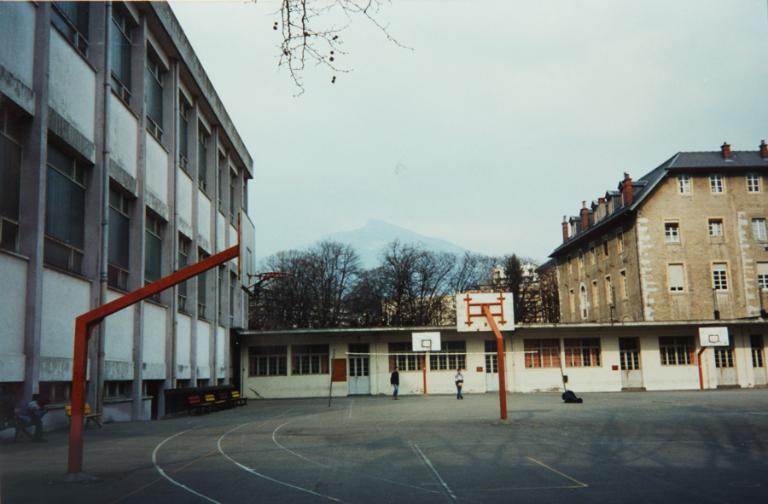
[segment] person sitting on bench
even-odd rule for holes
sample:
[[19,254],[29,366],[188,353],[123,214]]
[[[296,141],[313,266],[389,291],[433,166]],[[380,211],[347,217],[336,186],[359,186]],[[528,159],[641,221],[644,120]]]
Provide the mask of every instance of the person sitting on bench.
[[47,441],[43,437],[43,431],[42,418],[47,413],[47,409],[39,403],[39,394],[34,394],[31,401],[28,402],[19,416],[19,419],[26,423],[35,427],[35,431],[33,437],[33,441],[43,442]]

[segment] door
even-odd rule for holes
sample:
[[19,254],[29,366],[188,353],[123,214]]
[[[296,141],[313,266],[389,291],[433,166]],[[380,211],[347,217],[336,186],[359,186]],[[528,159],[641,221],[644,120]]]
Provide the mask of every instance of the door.
[[624,338],[619,338],[621,375],[622,379],[622,389],[640,389],[644,388],[641,368],[639,338],[635,337],[628,337]]
[[349,395],[370,395],[369,355],[369,344],[350,344],[348,358],[349,368],[348,379]]
[[497,347],[496,340],[487,340],[485,343],[485,366],[486,388],[486,392],[495,392],[499,390],[498,362]]
[[714,354],[716,371],[717,383],[717,387],[725,387],[738,386],[738,380],[736,370],[734,363],[733,348],[733,339],[731,338],[728,346],[714,347]]
[[763,335],[751,335],[750,339],[751,345],[751,352],[754,381],[755,386],[764,386],[768,384],[768,377],[766,373],[764,347]]

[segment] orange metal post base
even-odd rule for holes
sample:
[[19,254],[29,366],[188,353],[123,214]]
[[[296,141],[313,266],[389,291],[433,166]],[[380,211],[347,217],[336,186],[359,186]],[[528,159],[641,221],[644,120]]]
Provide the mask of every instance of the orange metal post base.
[[496,338],[497,346],[498,371],[499,377],[499,389],[500,411],[500,416],[501,420],[507,420],[507,402],[506,389],[505,366],[505,357],[503,336],[495,321],[488,305],[483,305],[482,310]]
[[700,386],[700,390],[704,390],[703,376],[702,363],[701,357],[706,348],[707,347],[702,347],[697,354],[697,361],[699,377]]
[[87,345],[91,329],[109,315],[169,288],[239,256],[239,244],[222,251],[195,264],[191,265],[92,310],[82,314],[76,318],[75,323],[73,366],[73,374],[71,390],[71,420],[69,438],[68,473],[78,473],[82,471],[83,451],[83,425],[85,398],[87,355]]

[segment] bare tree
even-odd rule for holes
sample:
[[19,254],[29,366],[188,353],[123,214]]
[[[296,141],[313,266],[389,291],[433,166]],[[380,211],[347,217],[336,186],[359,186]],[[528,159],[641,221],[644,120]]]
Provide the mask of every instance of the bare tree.
[[304,91],[302,75],[308,65],[323,66],[332,73],[331,82],[335,84],[337,73],[346,73],[351,70],[340,63],[339,58],[345,55],[342,33],[355,18],[362,18],[371,24],[391,42],[400,47],[409,49],[390,34],[389,27],[380,21],[380,12],[384,3],[389,3],[389,0],[281,0],[279,13],[281,22],[274,21],[273,29],[281,33],[280,56],[279,65],[286,67],[300,94]]

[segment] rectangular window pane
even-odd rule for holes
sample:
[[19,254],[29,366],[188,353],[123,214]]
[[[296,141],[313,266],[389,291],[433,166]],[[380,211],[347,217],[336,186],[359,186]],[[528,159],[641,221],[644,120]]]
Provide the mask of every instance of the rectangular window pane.
[[756,218],[752,220],[752,225],[753,239],[760,241],[764,241],[768,240],[768,236],[766,230],[766,219],[762,218]]
[[669,290],[673,292],[677,292],[684,291],[685,282],[684,281],[684,268],[682,264],[668,264],[668,272]]
[[118,8],[114,6],[113,11],[112,24],[110,32],[110,46],[111,70],[113,77],[117,79],[119,85],[127,91],[131,90],[131,53],[130,30],[128,23],[127,16]]

